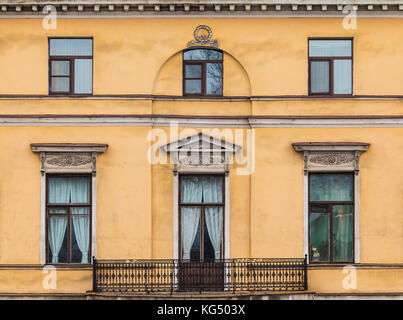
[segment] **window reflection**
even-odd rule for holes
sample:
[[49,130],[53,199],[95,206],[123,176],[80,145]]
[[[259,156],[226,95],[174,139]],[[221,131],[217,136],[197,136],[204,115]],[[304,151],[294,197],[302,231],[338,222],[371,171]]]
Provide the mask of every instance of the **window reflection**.
[[218,50],[210,49],[191,49],[193,50],[188,50],[183,53],[183,64],[184,72],[183,91],[184,95],[202,95],[221,96],[223,93],[223,75],[222,52]]

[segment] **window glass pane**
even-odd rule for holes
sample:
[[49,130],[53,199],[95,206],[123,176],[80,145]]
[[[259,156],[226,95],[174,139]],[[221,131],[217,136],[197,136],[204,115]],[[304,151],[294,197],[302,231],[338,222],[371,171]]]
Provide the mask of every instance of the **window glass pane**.
[[352,53],[352,40],[309,40],[309,56],[312,57],[350,57]]
[[70,74],[70,61],[54,60],[50,63],[52,63],[52,75],[61,76],[66,75],[64,76],[69,76]]
[[74,93],[79,94],[92,94],[92,59],[75,59],[74,66]]
[[49,213],[52,214],[67,214],[67,210],[64,208],[51,208],[50,210],[49,208]]
[[334,63],[334,93],[337,94],[351,94],[352,92],[352,79],[351,75],[352,69],[352,61],[350,60],[334,60],[333,65]]
[[329,93],[330,88],[329,85],[329,61],[311,61],[311,71],[310,75],[311,85],[311,92],[314,93]]
[[201,203],[203,194],[202,193],[202,177],[188,177],[184,176],[182,177],[181,178],[181,201],[184,203]]
[[52,77],[51,82],[51,91],[54,92],[69,92],[70,90],[70,78],[68,77]]
[[74,215],[88,215],[90,212],[90,207],[72,207],[71,209],[71,213]]
[[185,93],[190,94],[197,94],[202,92],[202,85],[201,80],[185,80]]
[[53,56],[92,56],[92,39],[50,39],[50,55]]
[[222,183],[223,181],[221,177],[217,176],[218,177],[212,176],[201,177],[202,181],[203,197],[203,203],[223,203],[222,188]]
[[49,177],[48,180],[48,203],[90,203],[90,179],[86,177],[70,177],[66,178],[58,177]]
[[333,205],[333,260],[336,262],[351,262],[353,259],[353,205]]
[[[89,243],[90,235],[89,237],[90,227],[90,218],[87,214],[87,216],[72,216],[72,222],[71,226],[72,230],[72,237],[71,262],[76,263],[89,263],[89,257],[88,255],[89,251]],[[89,209],[87,208],[78,208],[81,209]]]
[[80,263],[82,259],[82,255],[77,243],[76,235],[76,231],[74,227],[74,225],[72,222],[71,229],[72,227],[71,238],[71,247],[72,245],[71,252],[71,263]]
[[311,261],[316,262],[325,261],[329,261],[329,255],[330,251],[329,247],[330,223],[330,216],[326,207],[311,207],[310,218],[310,237],[311,257]]
[[194,260],[200,260],[200,208],[196,207],[181,207],[181,221],[182,259],[187,260],[191,259]]
[[188,78],[200,78],[202,77],[201,72],[202,66],[200,65],[194,64],[188,65],[190,64],[186,65],[185,66],[185,77]]
[[49,252],[49,261],[52,263],[67,263],[67,221],[68,223],[67,217],[50,216],[49,221],[48,230]]
[[222,95],[222,63],[207,63],[206,66],[206,94],[217,95]]
[[190,50],[183,52],[184,60],[222,60],[222,52],[220,51],[208,49],[193,49],[195,50]]
[[349,174],[310,174],[310,201],[353,201],[353,176]]
[[215,253],[213,245],[208,231],[207,225],[205,222],[204,227],[204,261],[214,261],[215,257]]
[[205,229],[204,242],[204,258],[210,260],[217,260],[221,259],[222,234],[223,220],[222,207],[205,207],[204,212]]

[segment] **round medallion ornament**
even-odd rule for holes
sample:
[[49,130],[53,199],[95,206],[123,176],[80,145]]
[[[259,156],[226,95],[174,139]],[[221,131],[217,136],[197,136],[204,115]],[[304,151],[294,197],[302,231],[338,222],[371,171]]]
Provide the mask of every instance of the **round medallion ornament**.
[[[212,32],[210,28],[208,26],[204,25],[198,25],[200,26],[196,27],[194,34],[195,38],[198,42],[206,42],[210,41],[212,36]],[[206,33],[207,31],[207,35]]]

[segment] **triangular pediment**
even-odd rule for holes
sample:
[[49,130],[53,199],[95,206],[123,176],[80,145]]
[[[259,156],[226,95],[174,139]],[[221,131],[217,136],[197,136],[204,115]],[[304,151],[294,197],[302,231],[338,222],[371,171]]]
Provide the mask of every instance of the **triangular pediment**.
[[171,143],[163,146],[161,148],[164,152],[169,153],[174,164],[179,164],[187,166],[213,166],[222,165],[230,163],[231,156],[235,153],[242,149],[241,147],[233,143],[210,136],[203,133],[200,133]]
[[175,152],[193,151],[206,152],[215,152],[233,153],[238,151],[242,148],[237,145],[227,141],[218,139],[212,136],[200,133],[195,135],[170,143],[161,147],[164,151],[168,153]]

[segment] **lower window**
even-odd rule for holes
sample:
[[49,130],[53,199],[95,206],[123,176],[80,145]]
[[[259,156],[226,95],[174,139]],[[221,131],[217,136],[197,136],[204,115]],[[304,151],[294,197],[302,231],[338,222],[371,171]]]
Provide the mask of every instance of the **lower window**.
[[53,176],[51,175],[47,177],[47,195],[46,199],[47,205],[46,215],[47,223],[46,235],[47,241],[47,263],[57,264],[60,263],[90,263],[90,257],[89,253],[91,246],[91,176],[69,176],[63,175]]
[[180,194],[180,213],[181,217],[180,222],[180,236],[181,260],[204,261],[213,261],[222,259],[223,253],[222,247],[223,241],[223,215],[224,207],[223,176],[219,175],[182,175],[180,181],[181,185]]
[[353,244],[354,222],[354,175],[351,173],[311,173],[309,177],[309,232],[310,262],[353,262],[353,254],[354,248]]

